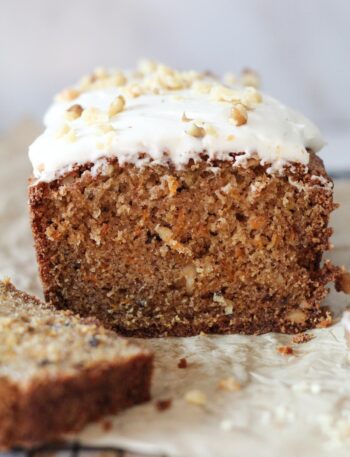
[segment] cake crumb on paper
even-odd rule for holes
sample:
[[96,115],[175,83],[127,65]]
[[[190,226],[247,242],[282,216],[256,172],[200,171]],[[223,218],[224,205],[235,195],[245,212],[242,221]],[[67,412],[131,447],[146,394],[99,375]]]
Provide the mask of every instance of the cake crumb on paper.
[[177,368],[184,369],[188,367],[188,363],[186,357],[185,359],[184,357],[180,359],[177,366],[179,367]]
[[242,386],[236,379],[232,377],[228,377],[219,381],[218,385],[219,389],[232,392],[236,391],[241,390]]
[[185,399],[187,402],[188,403],[197,405],[201,406],[205,404],[206,404],[207,399],[205,394],[199,390],[194,389],[186,393],[185,398]]
[[163,400],[158,400],[155,405],[156,409],[160,412],[162,412],[168,409],[172,406],[172,399],[161,399]]
[[286,346],[281,346],[277,347],[277,352],[285,356],[292,355],[294,354],[294,351],[292,347],[288,346],[284,345]]

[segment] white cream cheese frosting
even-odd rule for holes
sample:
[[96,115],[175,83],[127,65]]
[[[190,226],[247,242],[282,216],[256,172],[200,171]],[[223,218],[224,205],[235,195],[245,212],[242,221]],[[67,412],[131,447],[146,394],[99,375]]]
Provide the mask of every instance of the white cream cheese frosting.
[[126,75],[115,71],[102,71],[84,80],[80,85],[63,93],[48,110],[44,120],[46,129],[29,148],[29,154],[35,178],[42,181],[51,181],[77,165],[90,162],[95,163],[102,158],[117,158],[120,164],[131,163],[141,167],[153,163],[167,165],[171,162],[177,169],[184,166],[191,160],[200,160],[200,154],[205,153],[211,159],[232,160],[232,153],[240,153],[236,165],[254,155],[264,164],[269,164],[269,172],[281,172],[286,164],[295,162],[307,166],[309,159],[308,150],[319,151],[324,143],[318,128],[308,119],[269,96],[261,93],[254,88],[238,84],[229,87],[213,77],[193,72],[177,72],[161,65],[154,64],[147,72]]

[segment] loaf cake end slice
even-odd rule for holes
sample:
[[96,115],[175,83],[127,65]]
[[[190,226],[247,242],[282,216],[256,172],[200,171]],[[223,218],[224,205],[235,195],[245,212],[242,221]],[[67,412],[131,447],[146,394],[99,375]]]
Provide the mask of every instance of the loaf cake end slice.
[[59,439],[66,433],[78,431],[86,424],[130,406],[146,401],[150,398],[150,385],[152,369],[152,354],[102,328],[96,320],[79,318],[69,311],[57,311],[33,297],[19,291],[8,281],[2,281],[0,285],[0,448],[4,449],[19,446],[28,446]]

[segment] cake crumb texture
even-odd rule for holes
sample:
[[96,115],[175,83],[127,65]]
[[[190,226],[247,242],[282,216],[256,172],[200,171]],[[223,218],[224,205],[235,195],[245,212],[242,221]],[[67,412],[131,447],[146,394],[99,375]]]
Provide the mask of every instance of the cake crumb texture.
[[339,274],[339,269],[326,262],[321,265],[322,253],[328,249],[332,229],[328,227],[329,215],[336,206],[333,202],[332,185],[321,160],[310,151],[310,162],[307,168],[297,164],[287,167],[282,175],[268,173],[258,159],[250,159],[245,166],[233,166],[236,156],[232,154],[232,161],[209,161],[204,152],[200,162],[191,162],[180,170],[170,166],[154,165],[140,169],[131,164],[119,165],[116,159],[109,159],[98,169],[91,164],[82,165],[51,183],[38,182],[30,187],[30,202],[34,237],[46,300],[60,308],[70,309],[84,316],[96,315],[104,325],[125,335],[150,336],[184,336],[205,333],[233,333],[257,334],[272,331],[296,333],[321,325],[329,318],[326,310],[320,307],[320,302],[327,294],[326,284]]

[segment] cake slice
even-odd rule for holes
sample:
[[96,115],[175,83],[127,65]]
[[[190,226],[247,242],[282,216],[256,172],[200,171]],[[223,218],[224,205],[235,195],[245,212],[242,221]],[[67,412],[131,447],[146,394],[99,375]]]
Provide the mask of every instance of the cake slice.
[[[296,333],[330,321],[320,301],[328,294],[327,284],[335,279],[340,271],[328,262],[322,263],[323,253],[329,249],[332,230],[328,225],[331,212],[336,208],[333,198],[333,184],[317,154],[324,143],[317,127],[308,119],[252,86],[237,85],[231,86],[207,74],[190,71],[177,71],[160,64],[150,63],[141,65],[137,74],[101,69],[72,88],[62,92],[45,116],[46,130],[31,146],[29,153],[34,173],[29,189],[31,219],[39,267],[46,300],[56,306],[73,310],[85,316],[95,315],[108,327],[126,335],[155,336],[237,332],[251,334],[273,331]],[[249,84],[257,82],[250,76]]]
[[122,409],[149,400],[152,368],[152,355],[147,351],[138,347],[102,328],[93,319],[83,320],[68,311],[57,311],[37,299],[19,291],[9,282],[0,282],[0,448],[9,448],[17,446],[37,444],[58,439],[65,433],[78,431],[87,423],[97,420],[107,414],[113,414]]

